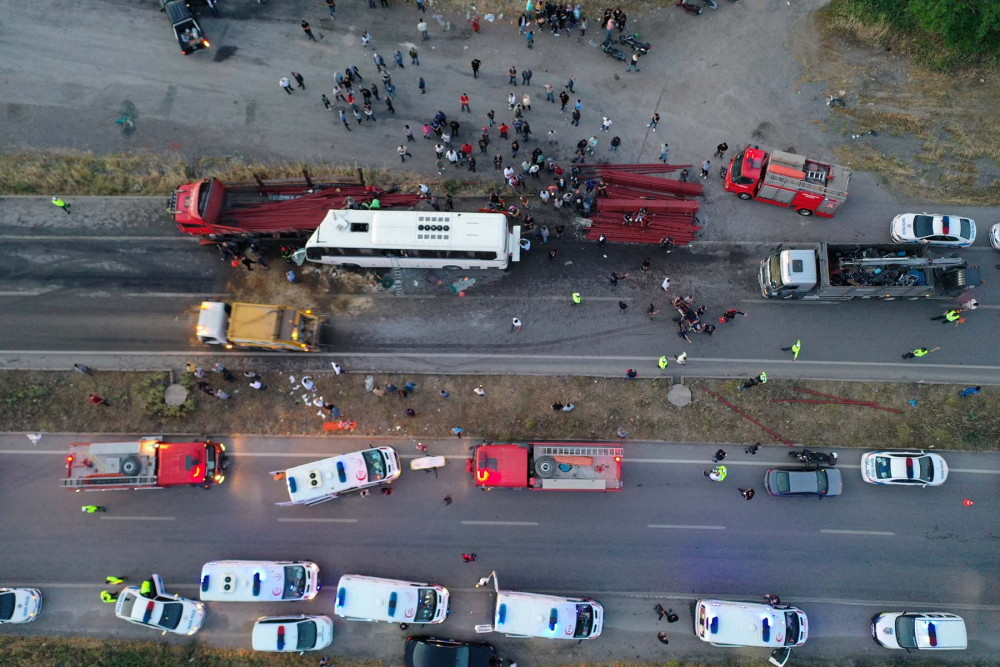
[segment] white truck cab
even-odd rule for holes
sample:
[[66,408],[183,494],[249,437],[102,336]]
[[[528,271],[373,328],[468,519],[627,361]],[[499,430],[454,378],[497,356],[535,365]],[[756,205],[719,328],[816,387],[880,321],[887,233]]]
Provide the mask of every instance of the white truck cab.
[[236,602],[267,601],[286,601],[309,600],[316,596],[320,588],[318,564],[306,561],[247,561],[225,560],[206,563],[203,567],[201,575],[200,596],[202,601]]
[[358,575],[343,575],[338,583],[335,607],[335,615],[351,620],[376,621],[395,623],[441,623],[446,619],[449,609],[450,594],[447,588],[434,584],[420,583]]

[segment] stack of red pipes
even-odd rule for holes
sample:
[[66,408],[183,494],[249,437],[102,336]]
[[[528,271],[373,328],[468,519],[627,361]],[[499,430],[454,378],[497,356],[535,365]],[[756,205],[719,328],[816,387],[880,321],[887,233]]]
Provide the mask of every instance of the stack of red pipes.
[[[598,196],[591,215],[592,225],[587,234],[587,239],[596,240],[603,234],[607,241],[657,244],[663,239],[672,238],[675,245],[688,245],[700,229],[695,223],[700,203],[687,199],[702,196],[703,186],[699,183],[646,175],[652,173],[667,173],[691,166],[654,163],[629,165],[591,165],[581,169],[580,179],[601,179],[607,184],[607,196]],[[625,223],[626,214],[634,216],[644,207],[648,213],[642,223]]]

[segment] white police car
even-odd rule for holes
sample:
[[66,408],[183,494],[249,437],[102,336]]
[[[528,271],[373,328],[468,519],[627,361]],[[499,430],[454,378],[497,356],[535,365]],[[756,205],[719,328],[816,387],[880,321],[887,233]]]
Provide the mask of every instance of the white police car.
[[968,247],[974,243],[976,236],[976,226],[974,221],[965,217],[923,213],[921,214],[908,213],[895,216],[890,227],[890,236],[895,243],[921,243],[930,245],[952,247]]
[[878,451],[866,453],[861,458],[861,473],[864,481],[875,484],[883,484],[917,486],[938,486],[944,483],[948,475],[948,465],[939,454],[925,452],[921,451]]
[[1000,222],[992,226],[990,230],[989,237],[989,241],[994,250],[1000,251]]
[[262,617],[256,621],[252,633],[252,649],[259,651],[298,652],[324,649],[332,643],[334,631],[333,620],[326,615],[297,615],[295,616],[282,616]]
[[193,635],[203,626],[207,611],[204,603],[164,592],[162,579],[156,574],[152,576],[153,584],[153,591],[146,595],[141,595],[139,586],[130,586],[121,591],[116,602],[115,613],[119,619],[158,630],[165,634],[169,632],[182,635]]
[[967,648],[967,632],[964,620],[956,614],[944,612],[884,612],[876,615],[872,620],[871,627],[872,636],[876,643],[885,648],[912,650],[963,650]]
[[0,623],[26,623],[36,620],[42,606],[42,596],[40,590],[33,588],[0,588]]

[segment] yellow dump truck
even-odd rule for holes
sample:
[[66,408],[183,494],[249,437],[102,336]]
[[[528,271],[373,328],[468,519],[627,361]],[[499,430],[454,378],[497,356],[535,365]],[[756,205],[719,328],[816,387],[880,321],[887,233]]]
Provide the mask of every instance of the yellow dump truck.
[[300,351],[310,352],[319,350],[319,334],[320,320],[309,310],[301,310],[286,306],[260,304],[232,303],[206,301],[201,304],[196,333],[201,342],[210,345],[221,345],[229,349],[235,348]]

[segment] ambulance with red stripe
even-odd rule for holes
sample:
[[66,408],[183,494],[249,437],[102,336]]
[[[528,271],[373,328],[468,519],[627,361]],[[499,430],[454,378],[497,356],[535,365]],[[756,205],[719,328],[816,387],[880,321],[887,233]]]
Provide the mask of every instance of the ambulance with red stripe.
[[363,492],[367,489],[391,483],[401,475],[401,469],[398,455],[392,447],[378,447],[323,459],[284,470],[269,473],[277,480],[285,480],[290,501],[275,503],[280,506],[295,505],[313,505],[328,501],[346,494]]

